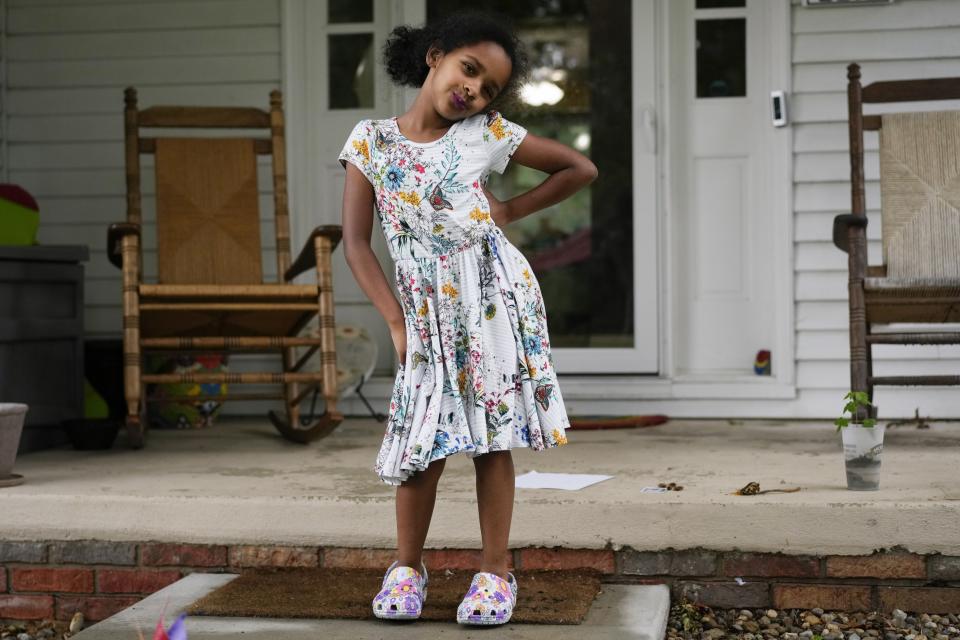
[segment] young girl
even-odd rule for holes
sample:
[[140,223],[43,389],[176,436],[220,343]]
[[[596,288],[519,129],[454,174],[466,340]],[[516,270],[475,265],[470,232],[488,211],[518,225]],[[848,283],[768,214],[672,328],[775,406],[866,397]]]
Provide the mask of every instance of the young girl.
[[[523,446],[538,450],[565,444],[568,422],[551,356],[542,294],[526,258],[504,236],[501,227],[570,196],[596,178],[597,170],[589,159],[563,144],[533,135],[501,115],[492,107],[516,95],[527,64],[520,42],[501,18],[465,11],[419,29],[396,27],[384,47],[386,69],[395,83],[421,88],[411,107],[400,116],[357,123],[338,158],[347,170],[343,200],[343,243],[346,260],[360,285],[387,322],[401,363],[395,379],[385,437],[374,468],[383,481],[396,486],[398,554],[372,604],[377,618],[417,619],[427,594],[428,576],[422,553],[446,456],[463,452],[474,460],[483,552],[481,568],[459,608],[456,620],[466,624],[502,624],[509,620],[518,594],[508,548],[515,480],[510,449]],[[507,201],[498,201],[485,187],[490,170],[502,173],[510,159],[549,174],[540,186]],[[374,208],[394,261],[398,303],[370,245]]]

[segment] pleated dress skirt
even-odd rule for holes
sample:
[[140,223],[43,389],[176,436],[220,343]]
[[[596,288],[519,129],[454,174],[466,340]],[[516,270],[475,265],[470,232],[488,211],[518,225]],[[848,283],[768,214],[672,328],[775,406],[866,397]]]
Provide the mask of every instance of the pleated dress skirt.
[[407,341],[406,359],[398,368],[392,393],[384,438],[374,469],[385,483],[397,485],[436,460],[464,451],[469,457],[521,447],[543,450],[565,444],[568,419],[553,364],[542,293],[527,259],[487,217],[486,224],[473,231],[470,243],[446,254],[395,259],[395,278],[405,317]]

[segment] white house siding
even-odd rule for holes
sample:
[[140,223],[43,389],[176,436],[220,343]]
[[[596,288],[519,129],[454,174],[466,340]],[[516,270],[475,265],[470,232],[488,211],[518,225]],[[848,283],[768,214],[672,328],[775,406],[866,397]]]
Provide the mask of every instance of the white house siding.
[[[106,260],[106,225],[126,219],[123,141],[124,87],[137,87],[141,109],[156,104],[269,106],[269,91],[281,87],[281,0],[122,0],[8,0],[6,14],[7,91],[5,109],[8,137],[7,181],[22,185],[36,197],[41,209],[40,242],[47,244],[87,244],[91,256],[86,266],[85,327],[88,334],[119,335],[121,329],[120,272]],[[276,278],[269,160],[260,157],[260,206],[265,278]],[[142,155],[145,277],[156,275],[153,161]]]
[[[268,107],[268,93],[281,85],[279,0],[200,0],[194,1],[8,0],[6,18],[7,88],[5,109],[8,139],[7,181],[22,185],[36,197],[41,208],[40,242],[47,244],[87,244],[90,248],[90,260],[86,265],[86,331],[91,334],[119,334],[121,328],[120,272],[106,260],[106,225],[126,219],[123,141],[123,89],[129,85],[138,88],[140,106],[159,104],[236,105]],[[155,243],[153,165],[149,157],[142,158],[146,246]],[[268,180],[262,180],[261,216],[267,232],[273,213]],[[145,251],[145,272],[148,277],[155,275],[155,251]],[[264,266],[269,278],[275,275],[274,256],[265,256]],[[267,245],[272,252],[273,240],[266,234]]]
[[[863,84],[881,80],[953,76],[960,76],[960,3],[953,0],[898,0],[890,5],[837,8],[808,8],[795,1],[792,14],[793,60],[792,123],[794,139],[795,265],[798,403],[807,411],[820,407],[832,413],[849,384],[846,255],[833,246],[831,238],[833,215],[850,210],[850,194],[846,91],[846,65],[853,61],[861,64]],[[960,346],[905,346],[881,345],[874,348],[874,368],[876,375],[953,374],[960,372]],[[878,387],[875,398],[883,416],[912,415],[916,407],[924,415],[960,418],[960,392],[956,388]],[[868,132],[865,139],[869,254],[869,264],[881,264],[878,143],[876,133]],[[884,109],[868,107],[868,112],[931,108],[931,103],[889,105]],[[942,103],[936,108],[960,108],[960,103]]]

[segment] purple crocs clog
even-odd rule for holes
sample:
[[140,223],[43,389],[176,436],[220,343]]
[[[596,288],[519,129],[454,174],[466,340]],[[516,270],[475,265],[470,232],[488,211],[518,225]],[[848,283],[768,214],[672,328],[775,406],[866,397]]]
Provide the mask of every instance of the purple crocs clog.
[[509,621],[516,603],[518,587],[516,579],[512,573],[508,573],[509,580],[504,579],[495,574],[486,572],[480,572],[475,575],[468,591],[458,608],[457,615],[457,622],[461,624],[474,625],[497,625],[504,624]]
[[425,566],[421,563],[421,572],[417,571],[411,567],[401,566],[395,561],[386,572],[382,584],[381,590],[372,601],[373,612],[376,617],[382,619],[406,620],[419,619],[427,594],[428,575]]

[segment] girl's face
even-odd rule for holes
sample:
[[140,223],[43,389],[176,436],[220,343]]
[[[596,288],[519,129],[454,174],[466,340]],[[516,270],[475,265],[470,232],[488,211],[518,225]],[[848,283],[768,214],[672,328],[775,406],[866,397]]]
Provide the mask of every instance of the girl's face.
[[512,71],[512,61],[500,45],[492,42],[482,42],[458,48],[444,53],[433,47],[427,53],[427,63],[431,68],[427,82],[435,109],[444,118],[454,121],[463,119],[481,112],[496,98],[509,81]]

